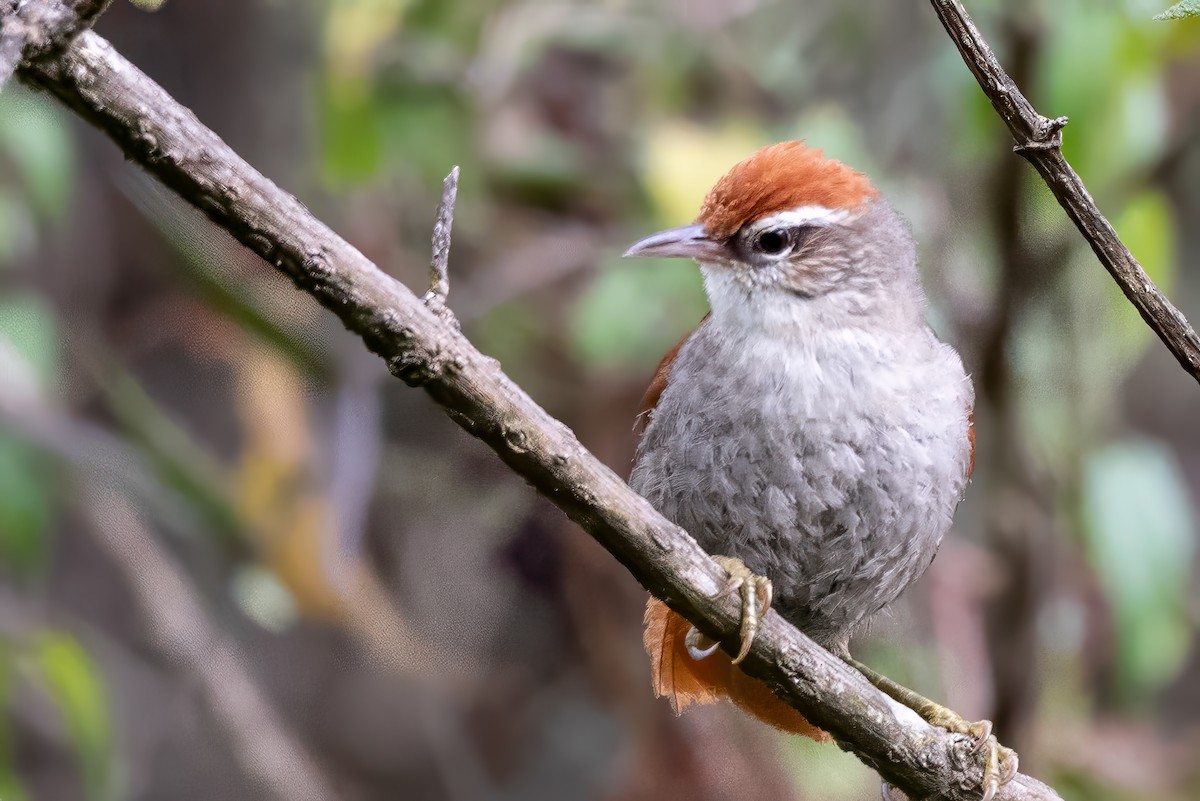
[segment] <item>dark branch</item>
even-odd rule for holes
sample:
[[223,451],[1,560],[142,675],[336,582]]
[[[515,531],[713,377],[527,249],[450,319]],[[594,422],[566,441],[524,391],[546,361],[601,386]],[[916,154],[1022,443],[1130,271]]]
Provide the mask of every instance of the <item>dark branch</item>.
[[55,0],[1,0],[0,5],[0,91],[21,63],[50,55],[63,49],[75,35],[91,25],[112,0],[76,0],[66,3]]
[[968,67],[1015,139],[1015,151],[1033,165],[1110,274],[1150,328],[1157,334],[1187,373],[1200,382],[1200,338],[1183,315],[1155,285],[1100,211],[1081,180],[1061,153],[1062,129],[1068,121],[1065,117],[1049,119],[1039,114],[1000,65],[989,46],[957,0],[931,0],[933,7]]
[[[380,270],[288,195],[251,167],[184,108],[97,35],[86,32],[58,60],[33,63],[21,76],[50,92],[109,135],[124,152],[337,315],[401,380],[424,389],[463,428],[485,442],[512,468],[608,549],[643,585],[733,652],[738,645],[739,603],[734,597],[715,598],[727,575],[683,530],[667,521],[581,445],[570,430],[551,417],[462,336],[455,326],[432,313],[413,293]],[[814,643],[775,613],[768,613],[743,668],[773,686],[778,695],[911,797],[978,801],[982,769],[971,739],[932,728],[881,694],[856,671]],[[1058,799],[1053,789],[1020,775],[996,795],[1005,801]]]

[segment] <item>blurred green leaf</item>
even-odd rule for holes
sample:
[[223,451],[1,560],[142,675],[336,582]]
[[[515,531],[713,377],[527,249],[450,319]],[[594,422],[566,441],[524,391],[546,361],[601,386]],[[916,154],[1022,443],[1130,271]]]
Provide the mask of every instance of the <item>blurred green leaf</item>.
[[20,357],[36,371],[40,380],[45,384],[52,383],[57,367],[58,339],[56,331],[54,313],[40,299],[33,295],[22,294],[0,297],[0,336],[11,342]]
[[1173,677],[1189,648],[1192,634],[1186,607],[1186,591],[1195,548],[1193,537],[1196,521],[1178,465],[1166,446],[1146,439],[1117,442],[1093,454],[1085,464],[1082,487],[1083,519],[1089,557],[1113,610],[1117,640],[1118,690],[1128,703],[1146,702],[1149,694]]
[[794,138],[803,139],[811,145],[820,149],[829,157],[842,161],[857,170],[878,179],[885,179],[886,172],[873,158],[873,151],[864,140],[862,128],[851,117],[844,106],[831,103],[807,105],[787,134]]
[[651,370],[664,353],[686,332],[695,327],[707,308],[696,269],[691,263],[658,261],[613,261],[603,266],[594,284],[581,298],[572,320],[571,343],[577,355],[587,363],[603,368],[623,368],[633,370]]
[[502,304],[490,310],[472,325],[472,339],[483,352],[505,364],[507,369],[517,376],[519,382],[521,372],[532,360],[530,354],[536,353],[539,346],[544,341],[547,322],[544,317],[537,313],[530,303],[518,301]]
[[[334,189],[369,183],[396,173],[417,175],[424,181],[440,181],[448,164],[464,163],[463,154],[473,151],[468,135],[471,128],[462,117],[461,92],[432,75],[412,74],[394,66],[411,6],[410,0],[329,0],[325,28],[325,57],[320,116],[324,154],[323,171],[326,183]],[[426,60],[458,62],[442,48],[430,47]],[[405,52],[429,43],[427,38],[417,38]],[[469,157],[463,169],[469,173]]]
[[84,784],[91,799],[108,799],[114,797],[114,744],[107,700],[102,676],[85,650],[75,638],[64,632],[47,632],[39,636],[34,645],[34,655],[50,695],[58,706],[80,762]]
[[1164,20],[1179,19],[1194,16],[1200,16],[1200,0],[1183,0],[1162,13],[1154,17],[1155,20]]
[[[1151,280],[1165,292],[1170,294],[1175,274],[1174,229],[1169,201],[1159,191],[1145,191],[1132,199],[1114,222],[1114,226],[1123,241],[1143,266]],[[1103,350],[1105,360],[1115,364],[1122,376],[1131,368],[1154,338],[1136,310],[1120,291],[1109,291],[1107,312],[1100,324],[1100,333],[1109,342]]]
[[13,687],[15,650],[10,640],[5,637],[0,637],[0,799],[7,801],[26,801],[28,797],[19,778],[13,751],[12,734],[10,726],[11,717],[7,713]]
[[18,574],[37,571],[44,566],[49,552],[50,529],[53,516],[53,466],[42,453],[5,432],[0,431],[0,559],[9,569]]
[[838,748],[829,748],[806,737],[787,737],[780,743],[787,757],[785,764],[790,770],[798,798],[821,799],[855,799],[872,798],[879,794],[878,779],[875,773],[854,756]]
[[1046,63],[1043,74],[1046,88],[1039,105],[1070,117],[1071,124],[1064,138],[1063,152],[1084,178],[1093,194],[1100,195],[1129,173],[1142,168],[1160,153],[1167,134],[1168,116],[1160,72],[1169,55],[1164,46],[1169,31],[1146,24],[1139,26],[1118,14],[1079,13],[1064,15],[1056,24],[1040,51]]
[[14,258],[24,251],[28,250],[35,240],[35,230],[29,208],[21,196],[8,193],[4,187],[0,186],[0,268],[12,262]]
[[[41,567],[48,553],[54,498],[54,465],[44,454],[7,432],[0,431],[0,558],[16,572],[31,572]],[[57,364],[57,340],[52,313],[31,295],[0,299],[0,338],[14,349],[18,358],[37,373],[43,386],[51,384]]]
[[381,129],[378,113],[378,106],[367,86],[359,85],[352,91],[341,81],[329,85],[323,93],[320,118],[323,149],[323,171],[326,182],[334,188],[366,182],[377,175],[382,152]]
[[[474,175],[472,132],[475,128],[461,97],[449,89],[435,86],[384,85],[379,88],[378,111],[383,148],[391,171],[415,176],[423,187],[439,187],[450,165],[459,164],[465,175]],[[420,159],[412,158],[419,152]]]
[[412,175],[424,186],[439,186],[450,164],[460,163],[466,175],[471,173],[471,148],[469,138],[472,127],[461,102],[442,88],[399,85],[376,85],[357,78],[331,78],[322,99],[323,178],[334,189],[371,183],[395,174]]
[[1086,179],[1092,180],[1091,162],[1086,147],[1090,138],[1073,132],[1093,130],[1113,92],[1119,91],[1122,78],[1114,57],[1118,35],[1118,20],[1111,14],[1071,15],[1069,23],[1054,26],[1041,52],[1046,64],[1040,74],[1046,83],[1045,91],[1037,93],[1045,107],[1044,114],[1070,116],[1072,131],[1064,134],[1063,153]]
[[1114,226],[1123,241],[1145,269],[1149,277],[1162,288],[1169,290],[1173,281],[1175,269],[1174,232],[1172,222],[1170,201],[1159,190],[1144,191],[1135,196],[1116,219]]
[[409,5],[408,0],[330,0],[324,29],[326,54],[331,71],[341,75],[366,75],[371,67],[371,61],[377,52],[392,39],[402,24]]
[[65,213],[71,189],[74,172],[73,144],[62,111],[47,98],[21,89],[10,89],[0,96],[0,153],[16,165],[39,213],[57,221]]

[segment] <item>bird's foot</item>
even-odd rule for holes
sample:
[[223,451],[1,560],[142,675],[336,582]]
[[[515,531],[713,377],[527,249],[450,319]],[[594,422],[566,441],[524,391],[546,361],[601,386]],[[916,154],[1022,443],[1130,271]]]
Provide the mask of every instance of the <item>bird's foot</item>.
[[982,801],[991,801],[1000,787],[1012,779],[1018,773],[1018,755],[1014,750],[1001,745],[992,733],[992,722],[988,720],[970,722],[950,709],[918,696],[923,703],[915,705],[907,704],[931,725],[970,737],[974,742],[974,752],[983,756]]
[[971,738],[975,743],[973,751],[983,756],[982,801],[991,801],[1000,787],[1012,779],[1018,773],[1018,754],[1013,750],[1001,745],[992,733],[992,722],[987,720],[972,722],[966,720],[954,711],[936,703],[878,673],[865,665],[847,657],[846,661],[866,677],[871,683],[890,697],[914,711],[929,724]]
[[[714,597],[721,598],[736,592],[740,594],[741,604],[740,647],[732,662],[738,665],[748,653],[762,618],[770,608],[772,599],[772,584],[768,578],[753,573],[739,558],[715,555],[714,560],[730,574],[728,582]],[[694,658],[701,659],[711,654],[717,645],[693,628],[688,634],[687,641],[689,652]]]

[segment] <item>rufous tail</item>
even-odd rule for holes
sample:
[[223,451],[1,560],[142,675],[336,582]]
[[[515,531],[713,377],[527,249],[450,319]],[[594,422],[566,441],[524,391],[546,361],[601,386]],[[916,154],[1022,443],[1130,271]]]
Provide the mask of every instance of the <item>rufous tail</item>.
[[680,713],[692,704],[707,704],[726,698],[751,715],[783,731],[803,735],[822,742],[832,739],[827,733],[811,724],[800,714],[777,698],[766,684],[742,672],[722,650],[718,649],[703,659],[693,659],[685,641],[691,624],[658,599],[650,597],[645,612],[644,646],[651,659],[653,689],[656,697],[667,697],[674,711]]

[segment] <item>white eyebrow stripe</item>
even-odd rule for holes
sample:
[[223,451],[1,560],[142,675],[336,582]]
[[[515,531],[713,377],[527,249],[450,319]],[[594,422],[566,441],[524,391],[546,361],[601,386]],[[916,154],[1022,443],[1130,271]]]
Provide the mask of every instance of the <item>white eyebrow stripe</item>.
[[816,204],[803,206],[769,215],[755,222],[751,228],[755,231],[777,227],[790,227],[806,225],[828,226],[842,222],[850,216],[850,212],[845,209],[835,209]]

